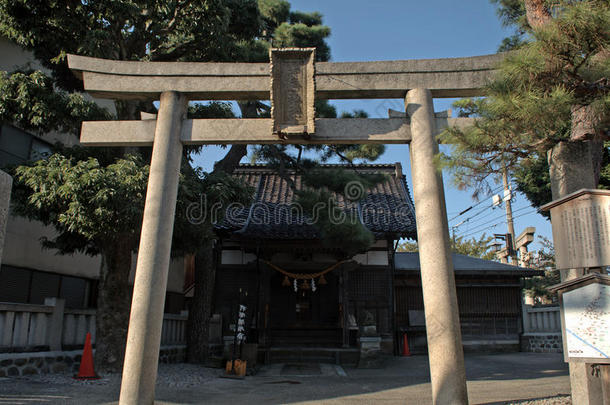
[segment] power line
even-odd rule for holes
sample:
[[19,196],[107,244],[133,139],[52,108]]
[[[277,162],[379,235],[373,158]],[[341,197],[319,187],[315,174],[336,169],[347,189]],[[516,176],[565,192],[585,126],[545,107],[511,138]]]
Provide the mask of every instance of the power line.
[[[505,218],[504,214],[491,219],[488,219],[487,222],[483,223],[478,223],[481,221],[490,216],[499,213],[494,210],[487,214],[470,223],[471,226],[475,226],[477,227],[500,218]],[[531,207],[528,205],[525,206],[517,209],[513,212],[523,211],[522,210]]]
[[492,206],[492,211],[470,223],[471,226],[475,226],[473,225],[488,217],[497,213],[494,209],[498,206]]
[[503,189],[503,185],[492,190],[491,193],[482,199],[477,203],[472,205],[469,207],[461,211],[456,215],[453,218],[449,219],[449,223],[450,222],[474,208],[483,203],[488,198],[494,195],[497,191]]
[[[470,223],[468,224],[473,226],[480,221],[496,213],[494,210],[498,205],[494,205],[492,204],[491,206],[487,206],[477,212],[456,225],[455,225],[451,228],[456,228],[463,224],[468,222],[472,219],[479,215],[487,209],[491,207],[492,211]],[[530,207],[528,206],[524,207],[520,209],[514,211],[516,212],[525,208]],[[481,224],[476,225],[479,226],[483,224]],[[492,221],[494,220],[493,218]]]
[[[479,228],[477,229],[465,234],[459,235],[458,236],[462,237],[466,237],[471,235],[485,230],[489,228],[494,228],[505,221],[504,220],[503,218],[502,220],[500,220],[494,224],[486,226],[487,227]],[[534,209],[532,211],[521,214],[522,215],[514,216],[513,219],[514,219],[533,214],[534,213],[538,213],[538,210]]]
[[[504,215],[500,215],[485,222],[477,225],[476,227],[477,229],[484,225],[491,223],[495,221],[498,223],[504,221]],[[516,212],[523,211],[524,209],[531,208],[530,206],[525,206],[513,211]],[[469,231],[464,231],[467,232],[471,232]]]
[[468,222],[472,219],[479,215],[490,207],[486,206],[480,210],[475,213],[458,224],[453,226],[455,228],[456,228],[461,225]]

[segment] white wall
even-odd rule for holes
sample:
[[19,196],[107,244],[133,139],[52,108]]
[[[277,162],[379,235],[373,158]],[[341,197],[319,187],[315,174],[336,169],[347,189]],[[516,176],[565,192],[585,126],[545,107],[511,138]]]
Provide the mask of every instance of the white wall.
[[[57,255],[55,251],[42,249],[40,238],[44,236],[51,238],[57,234],[52,227],[48,227],[39,222],[31,221],[20,217],[10,216],[7,222],[6,236],[2,264],[80,277],[95,279],[99,277],[101,261],[99,256],[93,257],[82,254],[66,255]],[[31,52],[25,51],[5,38],[0,37],[0,70],[12,71],[18,68],[25,68],[38,69],[48,74],[50,73],[33,56]],[[168,281],[168,291],[181,293],[183,289],[184,277],[184,262],[183,258],[172,259]],[[54,132],[38,137],[50,143],[59,142],[69,146],[78,144],[78,139],[73,135]],[[94,99],[85,94],[85,96],[114,113],[114,103],[110,100]],[[137,256],[135,254],[132,261],[132,270],[131,279],[133,283]]]
[[17,45],[11,42],[0,35],[0,70],[8,71],[12,71],[18,68],[22,68],[27,66],[32,69],[42,70],[48,73],[47,69],[43,69],[41,64],[36,60],[34,58],[31,52],[24,50]]
[[[72,255],[57,255],[54,249],[43,249],[40,241],[41,237],[53,238],[56,234],[55,230],[51,227],[44,226],[42,223],[15,216],[9,216],[2,264],[31,269],[93,279],[98,279],[101,262],[100,256],[93,257],[79,253]],[[167,291],[182,293],[183,290],[184,276],[184,259],[180,257],[172,259],[170,266]],[[132,283],[135,276],[135,270],[137,257],[134,253],[132,260],[132,268],[130,279]]]
[[31,221],[21,217],[9,216],[2,263],[7,265],[63,274],[89,278],[98,278],[100,266],[100,258],[87,256],[83,254],[65,255],[57,255],[55,250],[42,249],[40,240],[43,236],[51,238],[56,234],[53,228],[44,226],[41,222]]

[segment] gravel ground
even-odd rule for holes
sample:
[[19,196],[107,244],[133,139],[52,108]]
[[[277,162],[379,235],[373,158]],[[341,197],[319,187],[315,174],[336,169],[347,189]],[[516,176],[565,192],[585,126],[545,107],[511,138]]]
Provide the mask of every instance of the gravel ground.
[[572,403],[570,396],[564,395],[559,395],[561,396],[556,396],[543,398],[532,400],[513,402],[506,402],[505,405],[571,405]]
[[[222,369],[205,368],[197,365],[189,364],[160,364],[156,383],[157,387],[172,388],[186,388],[197,387],[209,382],[222,374]],[[102,386],[106,385],[115,386],[120,386],[121,374],[108,374],[97,380],[78,380],[73,378],[73,374],[48,374],[39,376],[23,377],[21,379],[28,379],[45,384],[79,386]]]

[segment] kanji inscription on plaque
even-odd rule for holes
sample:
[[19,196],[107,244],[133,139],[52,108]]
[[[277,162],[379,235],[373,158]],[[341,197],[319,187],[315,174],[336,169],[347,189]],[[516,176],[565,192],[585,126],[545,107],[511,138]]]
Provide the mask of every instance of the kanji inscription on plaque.
[[315,86],[314,73],[315,48],[282,48],[280,49],[271,49],[270,53],[271,71],[271,114],[273,121],[273,132],[283,137],[296,134],[311,134],[315,132],[314,121],[315,108],[314,110]]
[[556,258],[556,266],[560,269],[601,267],[610,265],[610,190],[582,190],[571,195],[543,206],[542,209],[550,209],[553,222],[553,236]]

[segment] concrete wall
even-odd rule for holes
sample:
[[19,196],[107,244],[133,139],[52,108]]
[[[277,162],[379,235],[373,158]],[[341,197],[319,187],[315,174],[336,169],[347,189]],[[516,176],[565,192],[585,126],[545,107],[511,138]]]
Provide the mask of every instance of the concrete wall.
[[91,257],[83,254],[65,255],[57,255],[55,250],[42,249],[40,238],[44,236],[52,238],[55,234],[54,229],[36,221],[30,221],[22,217],[10,216],[8,223],[3,264],[32,269],[94,279],[98,277],[101,261],[99,257]]
[[[19,217],[9,216],[7,223],[3,264],[37,270],[93,279],[98,278],[101,261],[100,257],[92,257],[82,254],[60,256],[53,250],[43,250],[40,241],[41,237],[53,237],[56,233],[52,227],[44,226],[41,222],[32,221]],[[32,69],[39,69],[48,74],[50,73],[36,60],[31,52],[25,51],[5,38],[0,36],[0,70],[10,71],[25,67]],[[184,261],[182,257],[171,261],[168,283],[168,291],[182,293],[184,280]],[[49,143],[59,142],[69,146],[78,144],[78,139],[73,135],[56,132],[52,132],[41,136],[35,136]],[[94,99],[85,94],[86,97],[113,112],[115,111],[113,102],[109,100]],[[132,283],[135,271],[136,254],[132,261]]]
[[[36,221],[31,221],[22,217],[10,216],[8,220],[4,253],[2,263],[7,265],[92,279],[98,279],[101,262],[100,256],[93,257],[80,253],[72,255],[57,255],[55,250],[43,249],[40,240],[42,236],[52,238],[57,234],[53,228]],[[181,257],[173,259],[170,265],[170,270],[168,282],[168,291],[180,293],[183,291],[184,275],[184,259]],[[137,257],[134,253],[132,260],[132,272],[130,278],[132,284],[134,278]]]
[[3,55],[0,59],[0,70],[11,71],[19,68],[28,67],[32,69],[40,69],[48,73],[47,69],[43,69],[41,64],[34,58],[31,52],[24,50],[17,45],[11,42],[0,35],[0,55]]

